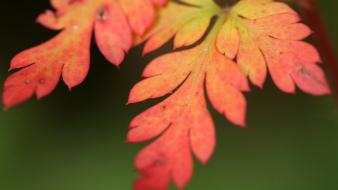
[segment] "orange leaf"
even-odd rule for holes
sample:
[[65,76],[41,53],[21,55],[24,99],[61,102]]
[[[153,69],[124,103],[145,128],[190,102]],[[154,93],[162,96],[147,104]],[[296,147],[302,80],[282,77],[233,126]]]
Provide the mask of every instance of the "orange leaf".
[[89,70],[91,37],[94,31],[98,47],[107,60],[117,66],[123,61],[125,54],[132,46],[132,31],[140,35],[150,26],[154,19],[154,5],[164,5],[165,0],[76,0],[51,0],[51,4],[56,10],[56,12],[48,10],[43,14],[38,17],[37,21],[48,28],[56,30],[62,30],[62,32],[52,39],[40,45],[24,51],[15,56],[12,60],[10,70],[24,68],[7,78],[4,86],[3,101],[5,108],[10,107],[25,101],[35,94],[39,99],[51,93],[57,84],[61,75],[64,81],[70,89],[82,83],[86,76]]
[[245,119],[246,101],[241,92],[249,90],[247,80],[235,63],[217,51],[214,41],[220,25],[220,21],[203,43],[192,49],[169,54],[159,57],[149,64],[143,74],[147,79],[137,84],[130,92],[129,103],[139,102],[147,99],[161,97],[174,91],[174,93],[161,103],[149,109],[135,118],[130,124],[131,129],[128,135],[128,142],[140,142],[152,139],[160,136],[156,141],[140,152],[136,159],[136,168],[142,173],[142,177],[135,182],[135,189],[166,189],[171,180],[180,188],[183,188],[191,178],[193,170],[191,151],[202,163],[206,163],[213,152],[215,145],[215,134],[213,122],[206,106],[204,85],[206,80],[207,92],[214,107],[236,124],[245,126]]
[[[311,35],[311,31],[306,25],[299,23],[300,19],[298,15],[289,7],[286,4],[269,0],[242,0],[229,11],[228,18],[225,23],[222,30],[219,34],[217,44],[218,50],[231,58],[237,57],[237,61],[243,72],[248,75],[253,84],[262,87],[265,80],[268,68],[273,80],[279,89],[288,93],[294,93],[296,85],[303,91],[316,95],[323,95],[331,93],[329,87],[321,70],[314,65],[321,61],[316,49],[308,43],[299,41]],[[311,81],[309,85],[304,84],[305,81]]]
[[[246,100],[242,92],[250,91],[246,76],[257,86],[262,86],[265,80],[268,66],[276,84],[284,91],[293,91],[293,85],[297,84],[303,91],[316,95],[322,95],[330,92],[324,74],[316,63],[320,60],[317,52],[311,45],[300,41],[311,33],[308,27],[299,23],[299,16],[284,3],[277,3],[270,0],[242,0],[231,8],[221,9],[210,0],[186,0],[185,3],[195,4],[197,6],[188,6],[171,2],[166,9],[161,10],[159,19],[155,25],[144,37],[145,43],[144,54],[154,50],[173,38],[174,48],[193,45],[185,50],[164,55],[152,61],[145,69],[143,75],[145,79],[134,86],[131,90],[128,103],[133,103],[169,95],[165,100],[135,117],[130,124],[130,130],[127,137],[128,142],[135,143],[157,139],[137,154],[135,162],[136,168],[141,173],[141,177],[135,181],[134,185],[137,190],[160,189],[167,189],[170,182],[174,182],[178,188],[183,189],[191,178],[193,171],[192,153],[203,165],[210,159],[215,147],[215,131],[212,119],[206,105],[206,93],[214,108],[232,123],[241,127],[246,127]],[[216,22],[209,27],[213,16],[217,16]],[[206,35],[207,27],[212,28]]]
[[193,44],[199,40],[205,33],[209,25],[212,16],[215,16],[215,12],[219,12],[220,8],[209,0],[196,0],[192,2],[186,1],[184,2],[189,3],[194,3],[196,6],[183,6],[179,4],[175,3],[169,3],[165,9],[160,10],[159,17],[155,26],[151,28],[144,37],[143,40],[147,40],[144,49],[144,54],[148,53],[157,49],[163,45],[175,36],[174,44],[174,48],[178,48],[184,46],[188,46]]

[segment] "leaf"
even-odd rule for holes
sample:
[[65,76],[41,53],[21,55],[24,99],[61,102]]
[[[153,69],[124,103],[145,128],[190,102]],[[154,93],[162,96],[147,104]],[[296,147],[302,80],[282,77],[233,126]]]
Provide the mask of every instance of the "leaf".
[[51,4],[56,10],[56,12],[49,10],[39,16],[37,21],[48,28],[55,30],[62,30],[56,37],[42,44],[22,52],[12,59],[10,70],[22,68],[7,79],[4,85],[3,101],[5,109],[25,101],[35,94],[39,99],[51,93],[57,84],[61,75],[64,81],[70,89],[82,83],[86,76],[89,70],[91,37],[94,31],[98,47],[107,60],[117,66],[121,63],[124,58],[126,52],[131,48],[132,44],[133,32],[141,36],[154,20],[154,5],[164,5],[167,0],[51,0]]
[[[184,188],[192,176],[193,166],[191,152],[203,163],[207,162],[215,148],[215,132],[211,116],[206,107],[204,88],[205,78],[209,98],[216,109],[227,117],[235,124],[245,126],[245,113],[246,101],[241,92],[248,90],[248,84],[245,76],[234,62],[217,51],[214,41],[219,27],[216,26],[203,43],[192,49],[165,55],[156,59],[147,66],[143,74],[147,79],[137,84],[130,93],[129,104],[152,98],[160,97],[175,91],[171,96],[159,104],[153,107],[136,117],[130,124],[131,129],[128,135],[128,142],[140,142],[160,137],[139,153],[136,159],[136,167],[143,176],[135,182],[135,189],[166,189],[172,180],[180,188]],[[214,13],[208,17],[209,21],[200,28],[204,33],[190,43],[193,43],[201,38],[206,30]],[[187,24],[182,23],[182,28],[176,32],[184,31],[197,32]],[[168,10],[173,5],[169,4]],[[205,12],[200,11],[201,16]],[[177,34],[175,39],[180,38]]]
[[[130,95],[129,103],[135,102],[147,98],[155,98],[169,93],[179,87],[169,98],[138,116],[131,123],[131,130],[128,135],[128,142],[142,142],[156,137],[162,134],[164,134],[149,146],[139,153],[136,159],[136,167],[144,176],[135,183],[136,189],[156,189],[158,185],[162,189],[167,186],[171,179],[176,183],[179,188],[183,188],[190,179],[192,174],[192,166],[191,149],[197,158],[204,164],[209,159],[214,149],[215,143],[215,134],[212,120],[206,106],[204,90],[204,80],[206,76],[209,96],[216,108],[235,123],[244,126],[245,104],[245,100],[243,96],[240,92],[248,89],[246,78],[240,71],[236,64],[218,52],[215,47],[210,46],[206,43],[191,50],[170,54],[159,58],[150,63],[145,72],[150,77],[134,87]],[[155,70],[164,62],[168,68],[159,74],[162,71]],[[219,72],[230,69],[234,73],[225,73]],[[228,96],[218,97],[220,93],[224,93]],[[217,85],[224,86],[218,90]],[[182,86],[178,86],[183,82]],[[236,112],[231,112],[235,109]]]
[[[192,177],[193,169],[193,155],[203,164],[208,161],[214,150],[216,142],[214,125],[206,104],[206,93],[212,106],[232,123],[241,127],[246,127],[246,100],[243,93],[249,91],[247,77],[258,86],[262,86],[267,74],[266,63],[273,66],[271,73],[283,84],[286,76],[292,77],[292,84],[297,84],[303,91],[317,95],[329,94],[329,89],[323,73],[316,63],[320,60],[317,51],[310,45],[300,40],[308,36],[311,32],[305,25],[299,24],[299,16],[285,4],[266,0],[242,0],[233,7],[229,7],[223,10],[211,1],[206,0],[192,1],[183,1],[197,6],[188,6],[172,2],[160,12],[160,18],[142,40],[146,40],[144,53],[147,53],[161,46],[172,38],[174,42],[174,48],[186,46],[185,50],[178,51],[161,56],[152,61],[145,69],[143,73],[144,80],[135,85],[131,90],[128,103],[134,103],[164,96],[169,96],[161,102],[135,117],[130,124],[130,130],[126,140],[131,143],[137,143],[155,139],[151,144],[139,152],[135,161],[136,169],[141,173],[141,177],[135,181],[134,188],[138,190],[159,189],[167,189],[170,183],[174,182],[178,188],[183,189]],[[211,19],[218,16],[214,24]],[[280,73],[278,77],[274,72]],[[210,24],[211,30],[207,30]],[[283,50],[282,56],[279,50]]]
[[[159,18],[156,23],[151,29],[144,37],[143,40],[147,40],[144,49],[144,54],[148,53],[157,49],[163,45],[175,36],[174,43],[174,48],[178,48],[184,46],[188,46],[193,44],[204,35],[210,22],[211,17],[215,15],[214,13],[220,11],[220,8],[215,4],[210,2],[210,0],[196,0],[192,1],[184,1],[191,4],[194,3],[194,6],[183,6],[179,4],[175,3],[169,3],[167,7],[159,11]],[[190,31],[194,31],[193,33]]]
[[218,36],[217,44],[218,50],[231,58],[237,57],[237,61],[242,70],[250,78],[251,82],[257,86],[262,87],[266,78],[268,68],[274,82],[278,88],[287,93],[294,93],[296,85],[302,90],[313,95],[325,95],[330,93],[329,87],[321,70],[316,64],[320,61],[320,57],[316,49],[311,45],[305,42],[299,41],[311,35],[311,31],[306,25],[299,23],[300,19],[297,13],[285,4],[280,2],[274,2],[270,0],[242,0],[228,13],[229,15],[227,20]]

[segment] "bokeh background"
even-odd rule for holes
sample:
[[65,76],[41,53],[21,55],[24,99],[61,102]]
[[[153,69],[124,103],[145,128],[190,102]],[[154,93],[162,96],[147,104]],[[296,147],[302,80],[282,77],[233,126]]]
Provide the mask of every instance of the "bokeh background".
[[[132,188],[131,183],[138,175],[133,166],[134,155],[148,143],[135,145],[124,143],[129,121],[135,116],[160,99],[135,105],[126,106],[128,91],[140,78],[140,74],[145,65],[157,55],[169,50],[166,46],[156,53],[142,57],[140,47],[132,49],[120,69],[116,69],[106,61],[93,45],[92,50],[91,70],[88,77],[83,84],[69,92],[63,83],[60,83],[54,93],[40,101],[33,99],[6,112],[0,110],[0,189],[13,190],[127,190]],[[230,124],[216,112],[212,111],[217,131],[218,142],[216,151],[206,167],[196,162],[194,176],[187,190],[227,190],[338,190],[338,108],[337,99],[330,97],[313,97],[300,92],[296,95],[288,95],[277,90],[269,80],[263,91],[255,88],[247,95],[248,103],[248,129],[240,129]],[[50,6],[47,0],[29,0],[25,1],[1,1],[0,70],[0,80],[1,84],[8,75],[7,70],[11,58],[20,51],[40,43],[54,36],[55,32],[47,30],[34,22],[36,16]],[[338,43],[338,1],[323,0],[319,2],[322,15],[336,48]]]

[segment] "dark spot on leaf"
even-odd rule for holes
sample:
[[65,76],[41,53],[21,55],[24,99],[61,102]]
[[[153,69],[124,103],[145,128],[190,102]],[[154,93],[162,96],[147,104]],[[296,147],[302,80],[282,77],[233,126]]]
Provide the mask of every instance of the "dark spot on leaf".
[[161,166],[165,164],[166,163],[166,159],[164,157],[160,157],[158,158],[154,161],[154,165],[157,166]]
[[108,10],[104,8],[100,11],[99,12],[97,16],[99,20],[106,20],[107,18]]
[[219,6],[223,8],[230,7],[236,4],[239,0],[214,0],[215,3],[219,5]]
[[306,68],[300,67],[298,70],[299,74],[300,74],[306,77],[311,78],[312,76],[312,74],[305,69]]

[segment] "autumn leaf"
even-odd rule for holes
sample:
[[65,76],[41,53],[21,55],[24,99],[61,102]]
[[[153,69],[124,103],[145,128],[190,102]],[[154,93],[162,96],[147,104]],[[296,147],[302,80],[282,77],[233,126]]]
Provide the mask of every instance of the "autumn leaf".
[[48,10],[39,16],[37,21],[48,28],[55,30],[62,30],[57,36],[46,42],[40,45],[24,51],[15,56],[12,60],[10,70],[21,69],[9,77],[5,82],[4,86],[3,99],[4,107],[7,108],[25,101],[35,94],[39,99],[51,93],[59,81],[61,74],[65,83],[70,89],[82,83],[88,73],[90,60],[90,45],[92,36],[94,31],[97,46],[108,61],[117,66],[121,63],[124,58],[125,54],[132,46],[133,33],[141,36],[152,23],[155,17],[155,6],[160,6],[165,4],[167,0],[51,0],[52,5],[57,11]]
[[[180,188],[184,188],[192,175],[193,167],[191,151],[202,163],[206,163],[214,150],[215,142],[215,132],[211,117],[206,107],[204,85],[206,79],[209,97],[216,108],[234,123],[241,126],[245,126],[245,116],[246,102],[242,92],[248,90],[248,84],[245,76],[234,62],[220,53],[215,46],[216,37],[223,20],[219,18],[216,24],[203,42],[194,48],[165,55],[156,59],[148,65],[143,74],[147,79],[137,84],[130,93],[129,104],[152,98],[160,97],[175,91],[167,99],[136,117],[130,124],[131,129],[128,135],[128,142],[142,142],[160,136],[154,142],[139,153],[134,163],[143,176],[135,182],[135,189],[166,189],[172,180]],[[206,11],[209,20],[198,28],[204,32],[188,44],[192,44],[201,38],[209,26],[212,16],[222,15],[222,11],[218,6],[207,1],[200,2],[208,2],[209,6],[214,8],[213,15]],[[178,11],[183,13],[194,10],[201,17],[192,17],[197,20],[203,18],[203,11],[196,7],[182,7],[188,11]],[[180,31],[187,31],[191,25],[183,23],[172,35],[176,34],[174,42],[179,36]],[[169,7],[161,12],[166,12],[173,6],[183,6],[169,3]],[[176,26],[174,21],[167,27]],[[189,33],[198,32],[191,28]],[[171,37],[167,37],[162,42],[168,41]],[[159,19],[167,19],[161,15]],[[182,22],[179,18],[176,22]],[[153,30],[157,30],[157,24]],[[195,22],[190,20],[186,22]]]
[[[213,3],[210,3],[210,1],[200,0],[195,0],[193,1],[185,1],[183,2],[193,5],[189,7],[187,6],[182,6],[181,4],[171,3],[164,9],[160,10],[159,17],[160,17],[157,22],[152,28],[143,38],[143,40],[147,40],[144,49],[144,54],[148,53],[157,49],[163,45],[173,37],[175,36],[174,43],[174,48],[178,48],[183,46],[187,46],[191,45],[203,36],[206,31],[209,24],[212,16],[214,16],[216,12],[220,10],[218,6]],[[193,33],[190,31],[194,31]]]
[[[178,188],[183,189],[192,177],[193,169],[193,154],[203,165],[210,159],[215,147],[215,131],[213,122],[206,105],[206,93],[213,107],[235,125],[245,128],[246,102],[243,92],[249,91],[247,76],[253,84],[262,87],[266,77],[268,67],[276,85],[285,92],[294,92],[296,85],[305,92],[315,95],[322,95],[331,93],[323,73],[317,64],[320,60],[318,53],[310,44],[299,41],[311,34],[310,29],[304,25],[299,23],[300,19],[296,13],[284,3],[280,3],[269,0],[242,0],[232,7],[221,8],[209,0],[188,0],[184,2],[197,6],[188,6],[171,2],[166,9],[161,10],[159,19],[155,25],[145,36],[145,53],[153,51],[174,37],[174,48],[192,45],[192,47],[164,55],[153,60],[146,68],[143,73],[144,80],[135,85],[131,90],[128,104],[169,95],[165,100],[135,117],[130,124],[130,130],[126,140],[131,143],[137,143],[155,139],[151,144],[139,152],[135,160],[135,167],[141,173],[141,177],[135,181],[134,188],[138,190],[159,189],[167,189],[170,183],[174,182]],[[214,16],[216,21],[212,22]]]
[[316,49],[311,45],[305,42],[300,41],[309,36],[313,32],[305,25],[299,22],[301,17],[284,3],[265,0],[241,0],[234,8],[229,11],[227,20],[218,36],[217,45],[219,51],[231,58],[237,57],[237,62],[244,73],[250,78],[251,82],[257,86],[262,87],[264,83],[268,69],[274,82],[278,88],[287,93],[294,93],[297,85],[302,90],[313,95],[322,95],[329,94],[330,90],[326,81],[323,73],[316,63],[321,62],[320,57]]

